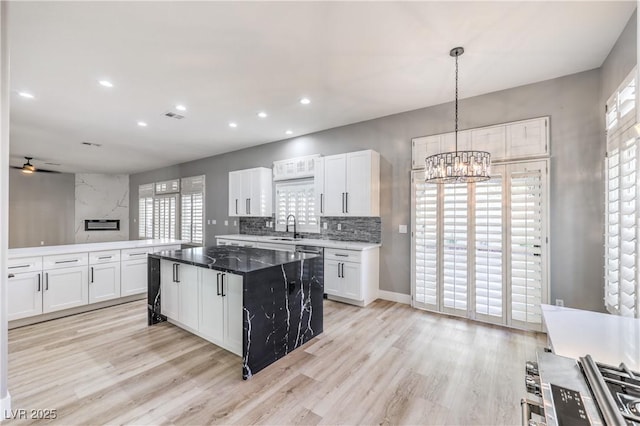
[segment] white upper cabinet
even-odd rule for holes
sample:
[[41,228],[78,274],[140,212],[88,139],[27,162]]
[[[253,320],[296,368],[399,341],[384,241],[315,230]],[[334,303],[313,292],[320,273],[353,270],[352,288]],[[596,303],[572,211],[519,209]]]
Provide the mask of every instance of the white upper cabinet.
[[318,157],[314,159],[314,186],[315,204],[317,211],[318,216],[324,215],[326,206],[325,203],[326,203],[324,185],[324,179],[325,174],[324,165],[324,157]]
[[271,169],[261,167],[257,168],[234,171],[229,173],[229,216],[271,216],[273,212],[272,203],[272,173]]
[[379,153],[370,150],[369,150],[324,157],[324,191],[322,199],[323,216],[379,216]]
[[[549,152],[549,117],[538,118],[466,130],[458,132],[458,151],[467,150],[486,151],[490,153],[492,162],[537,158],[548,156]],[[425,157],[445,152],[455,151],[455,135],[453,131],[449,133],[416,138],[412,139],[412,170],[425,169]]]

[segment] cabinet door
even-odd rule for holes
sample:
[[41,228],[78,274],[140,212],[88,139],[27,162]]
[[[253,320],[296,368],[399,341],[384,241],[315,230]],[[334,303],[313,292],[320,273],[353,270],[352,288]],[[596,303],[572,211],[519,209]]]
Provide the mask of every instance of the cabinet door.
[[249,169],[241,171],[241,183],[240,198],[238,202],[238,210],[240,216],[250,216],[250,202],[252,197],[255,197],[254,189],[259,191],[257,179],[257,170],[253,169]]
[[242,204],[242,186],[243,180],[241,171],[235,171],[233,172],[229,172],[229,199],[228,212],[229,216],[239,216],[244,212]]
[[234,274],[224,273],[222,277],[222,296],[224,307],[224,314],[225,318],[224,327],[224,337],[225,347],[230,351],[238,355],[242,355],[243,350],[242,346],[243,338],[243,280],[242,276]]
[[341,268],[340,273],[342,277],[342,296],[351,299],[358,300],[362,300],[361,275],[361,266],[359,263],[343,262]]
[[208,340],[219,345],[224,345],[224,320],[223,301],[221,289],[222,272],[208,269],[202,269],[201,274],[199,308],[199,332]]
[[329,156],[324,158],[325,168],[324,173],[325,207],[325,216],[344,216],[344,195],[346,191],[346,155]]
[[13,320],[27,317],[42,314],[42,274],[39,272],[29,272],[25,273],[15,274],[14,278],[9,278],[7,282],[8,312],[8,320]]
[[161,313],[166,316],[175,320],[179,320],[179,290],[177,282],[175,282],[175,274],[174,263],[166,260],[161,260]]
[[198,308],[199,300],[198,293],[199,271],[200,267],[178,263],[176,269],[179,292],[179,321],[183,324],[195,330],[198,330]]
[[123,297],[131,295],[145,293],[147,290],[147,259],[139,260],[123,261],[121,268],[121,296]]
[[45,277],[44,283],[43,304],[43,313],[51,312],[88,304],[88,270],[87,266],[77,266],[79,267],[63,268],[44,271]]
[[371,195],[371,175],[372,171],[371,164],[372,159],[369,151],[349,153],[346,156],[346,178],[345,213],[349,216],[367,216],[371,215],[371,206],[372,202]]
[[333,260],[324,260],[324,290],[326,294],[340,296],[342,295],[342,279],[339,273],[340,265],[343,263]]
[[546,124],[547,122],[545,118],[541,119],[529,120],[511,124],[507,126],[507,157],[511,159],[546,154],[547,148],[547,131]]
[[93,265],[89,267],[89,304],[120,297],[120,262],[116,263],[109,263]]
[[314,187],[315,197],[316,213],[320,216],[324,215],[325,207],[325,201],[324,178],[324,160],[321,156],[320,158],[314,158]]
[[493,160],[501,159],[505,158],[505,143],[506,145],[505,127],[502,125],[496,126],[482,128],[471,130],[471,144],[473,150],[484,151],[490,152]]

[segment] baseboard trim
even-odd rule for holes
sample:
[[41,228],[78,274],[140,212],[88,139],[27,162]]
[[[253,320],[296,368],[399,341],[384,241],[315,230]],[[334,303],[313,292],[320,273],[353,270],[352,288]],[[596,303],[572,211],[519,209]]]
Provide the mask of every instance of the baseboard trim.
[[7,395],[4,398],[0,399],[0,413],[2,413],[2,416],[0,418],[0,422],[7,420],[12,418],[11,407],[11,397],[9,391],[7,391]]
[[379,290],[378,295],[380,299],[391,301],[399,303],[411,305],[411,295],[401,293]]

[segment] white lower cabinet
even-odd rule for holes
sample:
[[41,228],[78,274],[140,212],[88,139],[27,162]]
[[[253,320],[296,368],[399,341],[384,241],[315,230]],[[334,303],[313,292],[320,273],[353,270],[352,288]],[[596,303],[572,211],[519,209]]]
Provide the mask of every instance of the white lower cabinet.
[[243,320],[242,316],[243,308],[243,278],[239,275],[202,268],[201,272],[199,309],[200,323],[199,333],[208,340],[238,355],[242,355]]
[[8,319],[9,321],[37,315],[42,313],[42,272],[33,272],[17,273],[8,279],[7,286],[8,306]]
[[44,270],[43,313],[47,313],[88,304],[87,268],[86,264],[83,266],[78,266],[65,268]]
[[185,326],[194,330],[198,330],[198,287],[200,268],[198,267],[181,263],[161,260],[161,310],[162,314],[173,320],[174,320]]
[[378,274],[379,250],[377,248],[362,251],[331,249],[325,249],[324,266],[324,289],[326,294],[337,300],[362,306],[367,305],[378,297]]
[[99,264],[90,266],[89,273],[89,303],[95,303],[120,297],[121,290],[120,286],[121,282],[121,266],[119,262],[117,263],[111,263]]
[[146,257],[141,260],[132,260],[122,261],[121,266],[121,296],[123,297],[147,292],[147,275],[148,263]]

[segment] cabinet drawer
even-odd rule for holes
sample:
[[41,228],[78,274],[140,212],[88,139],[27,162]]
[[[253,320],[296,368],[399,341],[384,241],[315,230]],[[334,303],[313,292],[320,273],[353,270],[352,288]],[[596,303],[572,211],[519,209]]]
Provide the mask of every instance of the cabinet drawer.
[[135,249],[125,249],[121,250],[121,260],[123,261],[141,259],[146,259],[148,253],[153,249],[145,248],[139,248]]
[[74,253],[71,254],[43,256],[43,269],[54,269],[87,265],[88,265],[88,253]]
[[40,255],[35,257],[28,257],[20,258],[8,259],[8,272],[10,273],[35,272],[42,270],[42,258]]
[[330,249],[325,249],[324,256],[325,260],[336,260],[346,262],[361,262],[361,252],[354,250]]
[[119,262],[120,260],[120,250],[112,250],[108,251],[89,252],[89,263],[92,265],[104,263]]

